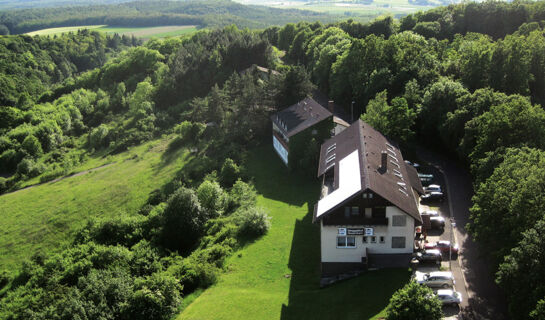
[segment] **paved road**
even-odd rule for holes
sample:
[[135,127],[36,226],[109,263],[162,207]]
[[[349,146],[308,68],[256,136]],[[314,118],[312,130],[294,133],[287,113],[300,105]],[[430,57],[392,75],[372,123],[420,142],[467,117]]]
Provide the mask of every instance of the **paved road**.
[[[447,217],[450,210],[450,216],[456,224],[453,235],[460,247],[460,253],[457,260],[452,261],[452,271],[460,276],[462,271],[465,279],[466,289],[468,297],[462,307],[459,318],[468,319],[491,319],[498,320],[507,319],[506,301],[498,286],[494,283],[494,278],[490,270],[491,266],[484,257],[480,254],[479,249],[469,236],[466,230],[466,225],[469,220],[469,209],[471,205],[472,189],[471,177],[465,169],[453,160],[421,148],[419,155],[422,159],[435,167],[443,174],[448,200],[441,208]],[[448,224],[441,238],[446,240],[450,238],[450,227]]]

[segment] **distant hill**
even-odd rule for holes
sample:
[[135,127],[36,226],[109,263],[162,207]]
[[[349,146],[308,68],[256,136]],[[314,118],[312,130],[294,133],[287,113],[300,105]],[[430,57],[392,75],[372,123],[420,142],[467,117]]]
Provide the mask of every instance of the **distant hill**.
[[[324,23],[332,22],[341,19],[342,16],[295,9],[281,9],[250,5],[244,5],[228,0],[163,1],[141,1],[104,5],[73,6],[50,8],[42,8],[11,10],[0,12],[0,33],[18,34],[47,28],[86,25],[100,25],[142,27],[147,26],[170,25],[198,25],[202,27],[221,27],[227,25],[234,24],[239,27],[260,28],[275,25],[283,25],[290,22],[307,21],[320,21]],[[111,0],[115,3],[122,0]]]

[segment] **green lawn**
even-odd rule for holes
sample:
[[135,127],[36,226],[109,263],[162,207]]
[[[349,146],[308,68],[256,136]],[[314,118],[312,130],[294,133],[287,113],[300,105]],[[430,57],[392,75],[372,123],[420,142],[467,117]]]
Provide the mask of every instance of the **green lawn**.
[[170,139],[166,138],[144,144],[117,155],[106,158],[92,158],[73,171],[81,171],[89,168],[89,164],[95,166],[108,162],[113,164],[82,175],[75,176],[56,182],[52,182],[0,196],[0,215],[2,223],[0,234],[0,269],[13,270],[17,269],[23,260],[39,250],[43,252],[55,252],[71,241],[74,230],[85,224],[88,218],[101,216],[112,217],[122,212],[135,213],[145,202],[150,192],[173,178],[175,174],[189,159],[188,154],[181,150],[165,159],[163,155]]
[[376,318],[382,315],[392,293],[408,281],[409,275],[406,270],[387,270],[371,272],[354,279],[337,284],[324,289],[319,289],[319,227],[311,223],[311,210],[319,193],[319,182],[300,177],[288,172],[276,155],[270,145],[253,151],[248,160],[248,172],[255,180],[256,187],[260,195],[257,203],[266,209],[272,217],[272,226],[268,234],[234,253],[228,262],[226,273],[222,274],[218,283],[201,293],[176,319],[358,319]]
[[76,32],[82,29],[86,29],[112,34],[116,33],[121,35],[134,36],[137,38],[145,39],[154,38],[159,38],[189,34],[193,33],[197,31],[197,27],[192,25],[176,26],[166,26],[144,27],[116,27],[104,25],[90,25],[86,26],[82,26],[64,27],[43,29],[27,33],[29,35],[44,35],[51,36],[71,32]]

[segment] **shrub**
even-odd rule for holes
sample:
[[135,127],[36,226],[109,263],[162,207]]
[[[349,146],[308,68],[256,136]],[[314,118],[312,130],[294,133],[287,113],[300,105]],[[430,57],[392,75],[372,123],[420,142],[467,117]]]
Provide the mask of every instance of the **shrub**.
[[240,168],[231,158],[227,158],[222,165],[219,177],[219,182],[223,187],[228,188],[232,186],[240,177]]
[[90,220],[85,227],[78,232],[76,236],[76,243],[85,243],[91,241],[99,244],[108,245],[123,245],[129,247],[135,244],[142,239],[142,227],[145,218],[141,216],[133,216],[121,215],[113,218],[103,219],[98,219]]
[[206,210],[203,210],[197,197],[194,191],[190,189],[182,187],[175,192],[168,200],[163,214],[164,218],[161,232],[162,242],[165,247],[172,250],[178,250],[186,252],[193,247],[203,232],[203,226],[208,218]]
[[1,289],[8,284],[11,279],[10,275],[6,270],[2,270],[4,271],[0,272],[0,289]]
[[386,310],[386,319],[391,320],[422,319],[420,320],[439,320],[442,316],[442,307],[441,303],[430,288],[418,284],[413,280],[402,288],[395,292],[391,298]]
[[269,229],[271,224],[270,221],[271,218],[265,213],[264,209],[260,208],[252,207],[246,207],[248,208],[243,208],[235,213],[235,220],[239,228],[239,232],[241,235],[254,236],[260,236],[266,234]]
[[107,146],[109,142],[108,139],[109,130],[107,125],[103,124],[102,124],[98,127],[93,129],[92,130],[89,134],[88,139],[89,145],[91,148],[100,149],[105,146]]
[[30,134],[24,140],[22,144],[23,149],[25,150],[27,154],[35,158],[40,156],[43,152],[42,147],[39,141],[34,135]]
[[203,181],[197,190],[197,196],[202,207],[209,211],[210,216],[217,216],[222,214],[225,210],[228,199],[226,194],[217,182],[209,181]]
[[182,288],[177,280],[171,275],[164,273],[155,273],[150,276],[136,281],[135,286],[137,289],[132,296],[129,309],[131,314],[131,319],[170,319],[175,312],[182,299],[180,293]]
[[34,161],[28,158],[24,158],[17,166],[17,173],[19,173],[21,175],[27,175],[30,173],[34,166]]
[[230,203],[230,208],[253,206],[256,202],[257,197],[257,193],[253,185],[244,182],[239,179],[233,186],[230,192],[230,197],[229,195]]
[[206,288],[216,283],[219,270],[213,265],[199,260],[193,253],[190,257],[183,259],[181,264],[174,271],[174,275],[179,279],[183,286],[183,292],[187,294],[198,288]]

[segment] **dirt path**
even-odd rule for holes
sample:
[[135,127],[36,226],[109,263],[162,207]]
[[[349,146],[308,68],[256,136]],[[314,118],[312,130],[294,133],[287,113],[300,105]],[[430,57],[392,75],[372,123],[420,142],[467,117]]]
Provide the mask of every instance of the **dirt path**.
[[79,176],[92,172],[96,170],[102,169],[112,165],[116,163],[114,162],[110,163],[108,163],[101,166],[86,170],[80,172],[65,176],[60,177],[53,180],[42,183],[40,183],[29,186],[13,191],[14,192],[4,193],[5,194],[9,194],[19,192],[23,190],[27,190],[35,187],[38,186],[49,183],[55,183],[62,180]]
[[458,259],[466,284],[469,298],[467,307],[463,308],[461,315],[463,319],[494,319],[500,320],[507,319],[506,301],[500,289],[495,283],[490,264],[480,252],[480,248],[473,241],[467,233],[466,226],[469,221],[469,209],[471,205],[471,198],[473,194],[471,177],[467,170],[453,160],[421,148],[418,151],[421,158],[434,166],[444,173],[446,186],[448,193],[451,215],[456,223],[454,235],[460,247],[460,253]]

